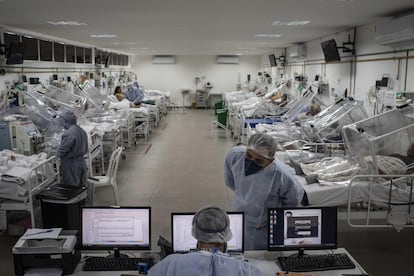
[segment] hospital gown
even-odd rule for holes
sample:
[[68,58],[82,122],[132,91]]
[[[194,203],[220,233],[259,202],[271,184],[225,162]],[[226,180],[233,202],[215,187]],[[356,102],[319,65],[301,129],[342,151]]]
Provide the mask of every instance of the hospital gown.
[[188,276],[205,276],[209,275],[224,276],[259,276],[263,274],[255,267],[241,260],[230,257],[220,253],[212,253],[205,251],[199,251],[186,254],[176,254],[170,255],[158,263],[149,270],[149,276],[176,276],[174,275],[181,276],[183,275]]
[[245,146],[238,146],[231,149],[227,155],[225,161],[225,183],[234,193],[231,211],[241,211],[245,213],[245,249],[250,250],[263,250],[267,248],[267,208],[298,206],[302,200],[304,192],[301,184],[296,181],[294,170],[289,166],[278,160],[273,161],[270,165],[256,173],[251,175],[245,176]]

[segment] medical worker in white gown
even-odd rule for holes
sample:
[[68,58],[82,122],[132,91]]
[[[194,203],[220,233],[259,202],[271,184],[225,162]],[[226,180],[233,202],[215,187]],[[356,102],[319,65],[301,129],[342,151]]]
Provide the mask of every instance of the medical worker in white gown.
[[197,252],[192,252],[185,254],[172,254],[163,259],[149,270],[149,276],[184,276],[249,276],[260,276],[261,272],[257,268],[242,260],[230,257],[225,254],[227,243],[232,237],[228,215],[218,207],[211,206],[202,209],[195,214],[192,224],[192,235],[197,241]]
[[258,133],[251,136],[247,146],[236,146],[229,151],[225,159],[225,183],[234,193],[231,210],[245,212],[245,250],[263,250],[267,248],[267,208],[298,206],[302,200],[304,192],[301,184],[297,182],[293,168],[274,158],[276,152],[277,144],[275,140],[269,135],[262,133]]

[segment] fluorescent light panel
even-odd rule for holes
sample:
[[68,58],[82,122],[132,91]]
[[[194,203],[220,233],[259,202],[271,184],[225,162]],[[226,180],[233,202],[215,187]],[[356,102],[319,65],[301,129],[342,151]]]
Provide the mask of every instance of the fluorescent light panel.
[[302,26],[310,23],[310,21],[306,20],[301,20],[283,21],[279,21],[277,20],[272,23],[272,26]]
[[257,34],[254,36],[258,37],[267,38],[276,38],[281,37],[281,34]]
[[90,36],[90,37],[95,38],[114,38],[118,36],[111,34],[93,34],[91,35]]
[[47,21],[47,23],[57,26],[87,26],[87,24],[82,22],[72,21],[67,21],[61,20],[63,21]]

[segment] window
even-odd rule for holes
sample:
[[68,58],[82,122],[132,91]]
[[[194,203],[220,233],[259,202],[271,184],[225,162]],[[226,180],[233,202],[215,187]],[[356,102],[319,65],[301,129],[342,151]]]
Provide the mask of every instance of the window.
[[4,43],[7,51],[7,49],[9,49],[11,41],[20,42],[20,36],[15,34],[5,33],[4,34]]
[[85,51],[85,63],[91,64],[92,62],[92,49],[90,48],[86,48],[84,49]]
[[38,39],[24,36],[22,37],[22,41],[25,45],[25,51],[24,60],[39,60],[39,56],[38,51],[39,50],[38,45]]
[[73,63],[75,62],[75,47],[72,45],[66,45],[66,62]]
[[112,65],[118,65],[118,54],[112,53]]
[[76,47],[76,63],[84,63],[84,48],[82,47]]
[[97,49],[95,51],[95,64],[97,64],[98,65],[103,63],[102,60],[103,60],[102,55],[102,51]]
[[52,61],[52,43],[51,41],[39,40],[40,46],[40,60],[43,61]]
[[64,50],[64,44],[59,43],[55,42],[54,45],[54,61],[57,62],[63,62],[65,61]]

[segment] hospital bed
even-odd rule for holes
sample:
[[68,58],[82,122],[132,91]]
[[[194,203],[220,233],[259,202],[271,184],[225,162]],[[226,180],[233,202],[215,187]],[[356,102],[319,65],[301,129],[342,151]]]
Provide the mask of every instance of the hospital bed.
[[[312,153],[307,153],[300,166],[305,175],[296,175],[297,179],[305,189],[309,205],[322,206],[345,206],[346,217],[351,226],[362,227],[382,227],[386,225],[392,225],[398,230],[405,226],[413,223],[411,210],[413,191],[412,192],[413,179],[414,157],[408,154],[407,149],[414,143],[414,118],[411,117],[414,109],[410,106],[403,109],[396,109],[360,121],[343,127],[342,132],[345,142],[346,157],[342,159],[338,157],[317,159],[321,161],[307,163],[305,159],[312,160]],[[352,220],[355,218],[359,219],[364,218],[364,222],[358,225]],[[295,158],[290,158],[284,160],[294,164]],[[318,181],[310,181],[315,174]],[[378,224],[376,219],[383,219]]]
[[159,123],[160,117],[167,114],[167,110],[170,97],[170,93],[169,91],[151,90],[145,89],[144,94],[145,96],[143,102],[147,101],[148,100],[154,101],[156,106],[157,106],[158,114],[156,118],[155,116],[156,124],[157,126]]
[[0,179],[0,210],[6,211],[19,210],[29,211],[30,215],[32,227],[39,227],[35,219],[36,196],[46,188],[55,183],[60,183],[60,177],[59,163],[55,157],[51,157],[47,158],[45,152],[38,155],[27,156],[19,155],[7,150],[3,150],[0,155],[3,173]]
[[278,116],[286,112],[296,100],[290,97],[287,101],[282,103],[274,102],[269,98],[273,93],[280,92],[284,86],[284,85],[269,93],[260,97],[253,93],[244,93],[237,94],[233,92],[230,96],[225,94],[225,107],[229,110],[228,115],[229,127],[232,133],[234,139],[244,140],[243,139],[246,134],[246,129],[249,127],[253,127],[258,123],[270,121],[270,122],[279,121],[281,120]]
[[328,142],[335,142],[342,141],[341,132],[342,127],[362,120],[368,118],[368,116],[362,102],[354,100],[351,98],[344,98],[337,101],[311,118],[305,121],[301,124],[301,128],[309,141]]
[[[286,119],[284,124],[277,123],[271,124],[258,124],[255,129],[248,129],[247,131],[248,137],[257,132],[264,132],[274,137],[280,142],[287,142],[297,140],[305,140],[310,142],[329,143],[342,143],[343,141],[341,131],[344,126],[367,118],[368,117],[362,102],[356,101],[349,98],[341,99],[329,106],[314,116],[301,121],[299,126],[293,121],[298,115],[297,111],[301,108],[295,108],[297,112],[289,111],[284,115]],[[301,103],[296,106],[301,106]]]
[[[101,113],[102,117],[95,117],[87,118],[87,120],[82,120],[79,124],[88,134],[90,144],[89,146],[90,152],[93,148],[102,149],[102,168],[98,174],[104,174],[106,170],[108,160],[112,153],[115,149],[123,144],[122,138],[121,127],[121,123],[119,119],[115,119],[111,116],[104,116]],[[95,157],[99,157],[99,151],[94,154]],[[94,140],[89,137],[95,136],[98,137]],[[93,166],[93,162],[88,164]],[[95,165],[100,166],[99,162]],[[91,157],[90,162],[94,159]],[[98,169],[94,165],[93,168]],[[91,142],[95,140],[95,143]]]
[[67,109],[72,110],[76,115],[83,114],[87,108],[87,99],[84,97],[69,93],[52,85],[45,88],[39,86],[34,88],[33,91],[26,91],[27,96],[37,100],[39,102],[43,103],[50,108],[57,111],[61,112]]
[[79,85],[75,87],[75,89],[74,93],[87,99],[87,102],[92,106],[88,106],[89,111],[90,110],[94,110],[91,112],[103,112],[107,110],[110,101],[106,95],[101,94],[101,92],[96,88],[89,84],[89,82],[85,82],[85,83]]
[[299,126],[295,125],[298,120],[298,115],[308,110],[317,94],[317,87],[315,84],[311,84],[298,98],[292,98],[284,107],[280,115],[274,116],[266,116],[260,121],[255,121],[253,125],[248,119],[245,119],[245,130],[243,131],[245,142],[247,142],[251,135],[257,132],[265,132],[274,137],[280,142],[286,142],[305,138]]

